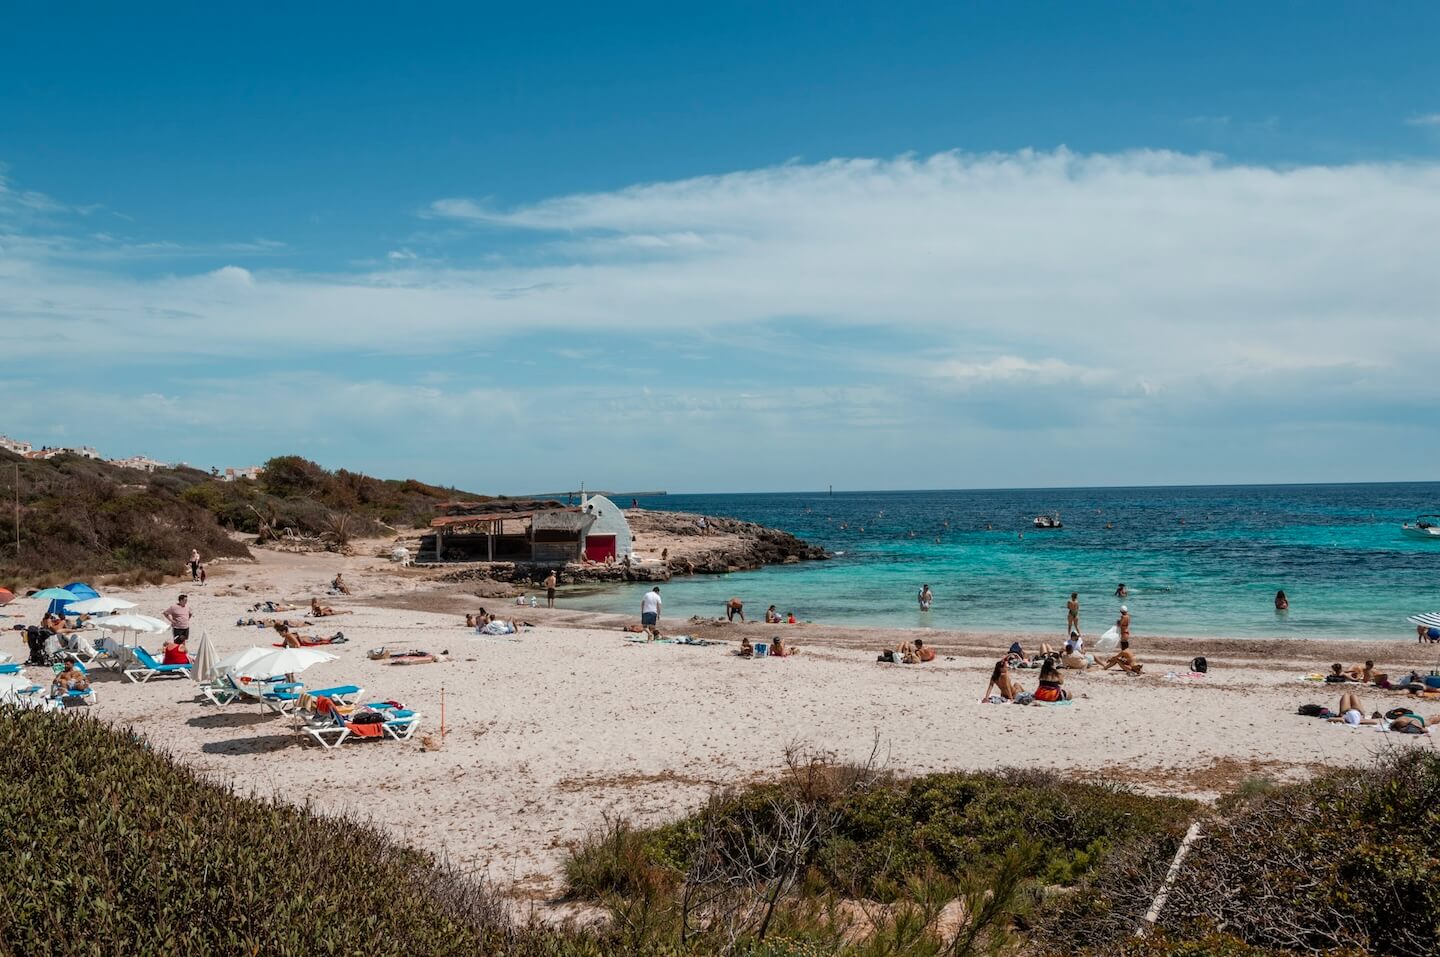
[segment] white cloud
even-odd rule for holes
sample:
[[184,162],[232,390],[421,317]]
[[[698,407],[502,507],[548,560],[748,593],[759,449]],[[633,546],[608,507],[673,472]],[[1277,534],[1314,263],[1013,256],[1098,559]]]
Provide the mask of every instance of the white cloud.
[[[878,390],[852,412],[857,421],[891,423],[911,410],[894,395],[926,389],[966,410],[988,398],[1023,412],[1008,419],[987,408],[982,421],[1032,428],[1064,418],[1100,422],[1182,408],[1251,408],[1266,401],[1302,420],[1307,403],[1333,417],[1344,405],[1433,404],[1440,384],[1414,357],[1439,351],[1440,164],[1419,162],[1273,168],[1160,151],[1084,156],[1062,150],[974,156],[956,153],[796,164],[560,197],[513,208],[461,197],[435,201],[425,215],[492,241],[485,257],[463,258],[463,242],[445,248],[445,265],[403,247],[375,250],[373,269],[320,273],[227,266],[156,276],[98,256],[116,239],[38,234],[0,208],[0,372],[83,345],[116,361],[188,354],[265,359],[322,349],[341,369],[347,355],[377,352],[457,357],[486,351],[505,360],[570,368],[583,361],[557,352],[514,355],[505,346],[511,336],[549,333],[569,352],[611,335],[646,336],[656,345],[646,377],[657,391],[642,402],[639,383],[593,408],[613,424],[644,414],[668,424],[746,422],[747,435],[801,419],[797,402],[835,402],[838,382]],[[750,389],[731,400],[663,380],[667,364],[691,354],[716,357],[715,377],[745,373],[744,351],[787,349],[808,394]],[[445,402],[402,391],[392,400],[437,418]],[[791,320],[804,332],[782,341],[774,330]]]
[[1409,117],[1404,121],[1407,125],[1423,127],[1440,127],[1440,113],[1430,113],[1426,114],[1417,114]]

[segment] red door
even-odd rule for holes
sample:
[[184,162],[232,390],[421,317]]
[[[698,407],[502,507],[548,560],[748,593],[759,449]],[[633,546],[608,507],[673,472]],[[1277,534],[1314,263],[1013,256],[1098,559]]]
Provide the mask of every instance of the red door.
[[604,562],[614,558],[616,554],[616,537],[613,533],[608,535],[591,535],[587,536],[585,548],[585,556],[588,561]]

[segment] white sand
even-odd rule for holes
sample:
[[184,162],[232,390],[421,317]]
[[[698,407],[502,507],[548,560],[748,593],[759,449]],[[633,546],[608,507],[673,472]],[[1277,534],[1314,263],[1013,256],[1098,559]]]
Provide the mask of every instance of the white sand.
[[[774,772],[792,742],[863,761],[877,733],[887,766],[898,771],[919,772],[1012,766],[1061,768],[1116,777],[1159,790],[1205,797],[1249,773],[1304,774],[1321,765],[1357,762],[1386,747],[1432,746],[1429,737],[1390,735],[1294,716],[1299,702],[1337,703],[1330,686],[1297,684],[1296,675],[1315,666],[1231,665],[1217,661],[1201,681],[1167,682],[1158,674],[1070,673],[1066,685],[1079,699],[1065,707],[978,704],[994,656],[956,658],[919,666],[876,665],[872,649],[808,646],[794,660],[742,660],[724,648],[631,644],[618,630],[541,626],[514,641],[473,636],[452,615],[366,606],[366,594],[425,589],[421,574],[388,569],[378,560],[260,553],[261,564],[218,567],[208,587],[171,586],[121,593],[156,615],[184,589],[196,608],[192,641],[205,629],[222,654],[271,641],[273,632],[234,624],[260,598],[308,599],[311,594],[357,613],[320,621],[306,633],[344,631],[350,643],[330,648],[341,657],[303,675],[313,687],[356,682],[372,697],[397,699],[425,714],[421,735],[439,732],[441,688],[445,690],[447,735],[441,752],[423,752],[419,742],[356,742],[329,753],[303,742],[293,720],[240,704],[217,708],[196,703],[191,682],[156,679],[142,686],[101,674],[95,715],[136,728],[210,777],[328,811],[353,811],[381,822],[396,835],[536,896],[554,892],[565,846],[599,825],[606,812],[654,823],[697,807],[710,789]],[[447,662],[402,668],[366,659],[365,650],[385,642],[451,653]],[[325,584],[341,566],[358,593],[353,599],[323,597]],[[1402,696],[1361,688],[1367,706],[1386,709],[1402,702]],[[8,608],[38,616],[37,603],[21,601]]]

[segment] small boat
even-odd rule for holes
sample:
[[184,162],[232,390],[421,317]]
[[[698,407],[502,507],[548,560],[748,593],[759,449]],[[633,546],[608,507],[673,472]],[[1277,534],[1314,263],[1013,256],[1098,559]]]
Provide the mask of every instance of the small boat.
[[1440,515],[1434,514],[1418,516],[1414,524],[1406,523],[1402,525],[1402,532],[1405,536],[1423,539],[1440,540]]
[[1034,518],[1033,523],[1034,528],[1039,529],[1059,529],[1063,527],[1059,514],[1056,513],[1052,515],[1041,515]]

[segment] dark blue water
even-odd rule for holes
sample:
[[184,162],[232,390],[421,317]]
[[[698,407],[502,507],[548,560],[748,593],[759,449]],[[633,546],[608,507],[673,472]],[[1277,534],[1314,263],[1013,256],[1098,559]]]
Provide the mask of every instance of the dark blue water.
[[[1114,622],[1121,601],[1113,596],[1118,583],[1125,582],[1135,633],[1196,636],[1414,638],[1405,615],[1440,609],[1440,544],[1405,538],[1399,526],[1422,512],[1440,512],[1440,483],[1397,484],[980,491],[926,491],[664,496],[640,500],[644,508],[724,515],[785,529],[836,554],[835,560],[729,575],[677,579],[664,588],[666,618],[721,614],[726,597],[739,594],[756,616],[769,604],[806,619],[833,623],[1063,633],[1068,593],[1080,592],[1084,633],[1097,635]],[[626,612],[638,609],[640,587],[625,586],[574,599],[581,607]],[[1036,531],[1030,521],[1038,514],[1060,512],[1064,529]],[[919,612],[915,594],[927,582],[936,596],[930,613]],[[1288,614],[1276,614],[1272,601],[1281,588],[1292,602]]]

